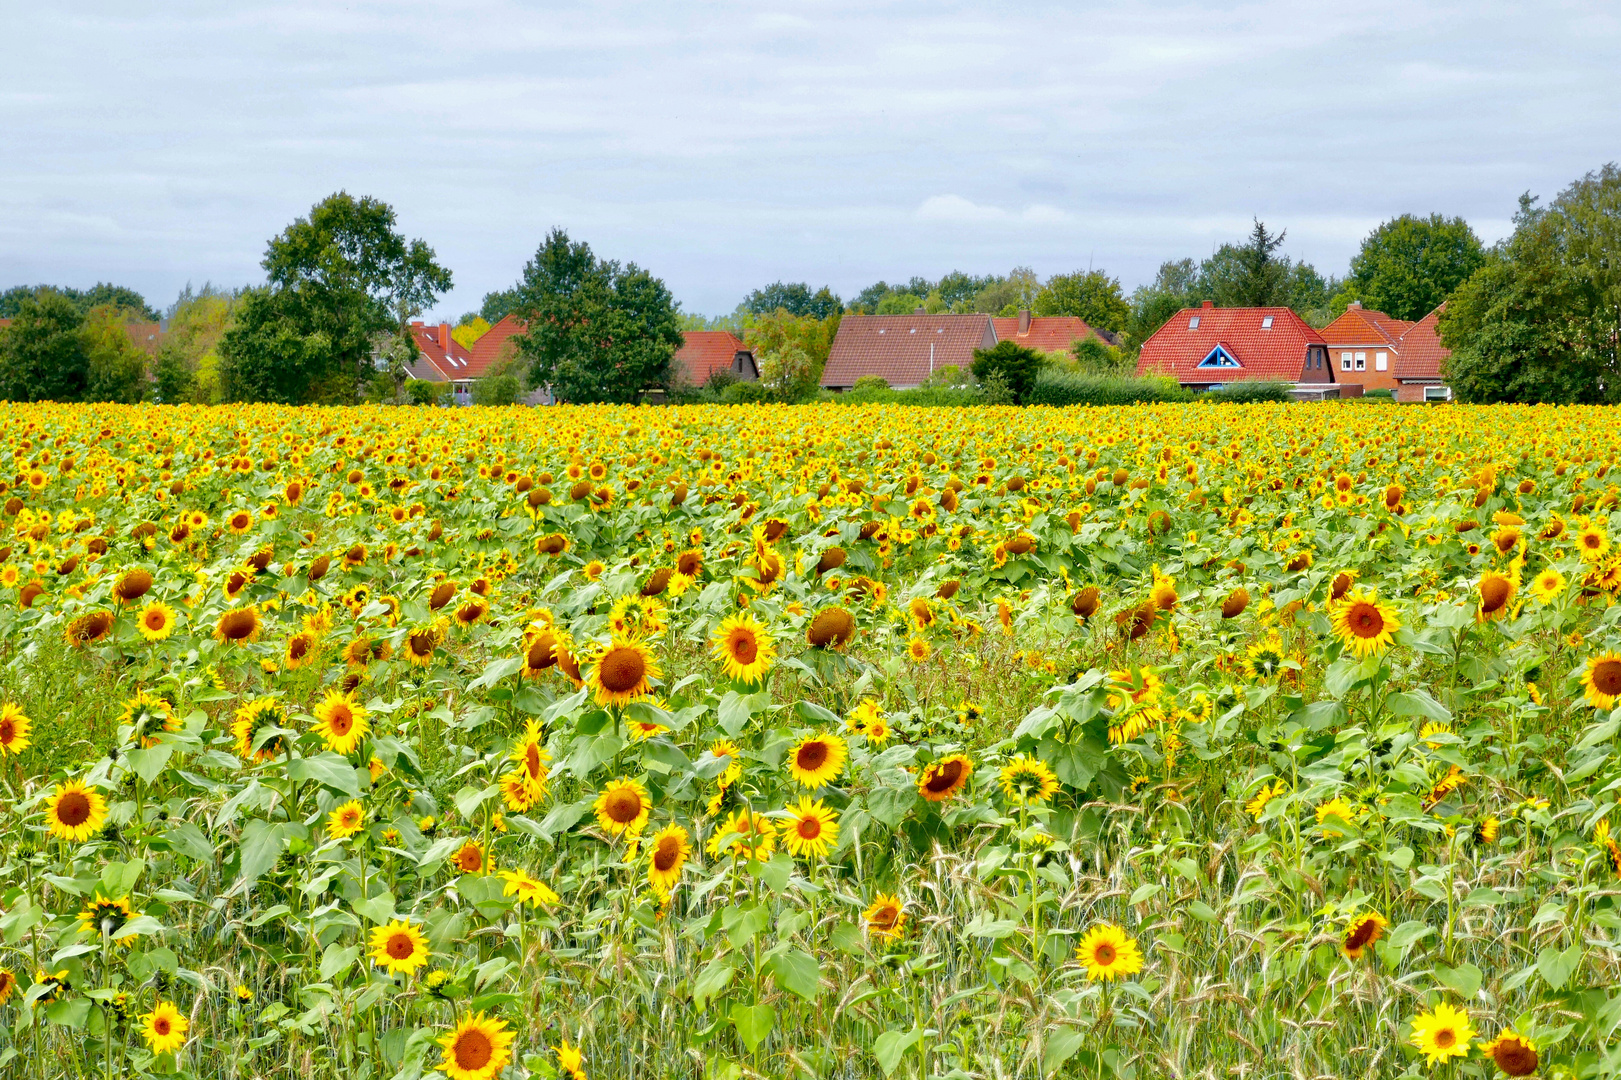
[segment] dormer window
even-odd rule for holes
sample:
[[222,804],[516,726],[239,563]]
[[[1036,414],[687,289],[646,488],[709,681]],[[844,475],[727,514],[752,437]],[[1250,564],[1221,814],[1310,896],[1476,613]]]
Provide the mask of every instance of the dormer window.
[[1269,315],[1262,318],[1261,327],[1264,329],[1268,329],[1272,328],[1274,320],[1273,316]]
[[1224,347],[1218,344],[1206,356],[1197,366],[1201,368],[1239,368],[1243,366]]
[[1200,323],[1200,316],[1196,315],[1189,318],[1188,329],[1193,330],[1198,328]]

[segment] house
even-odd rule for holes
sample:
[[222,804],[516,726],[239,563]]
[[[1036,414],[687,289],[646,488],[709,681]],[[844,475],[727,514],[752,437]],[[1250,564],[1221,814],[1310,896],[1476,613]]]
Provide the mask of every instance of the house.
[[972,365],[974,350],[994,348],[998,336],[990,316],[982,314],[929,314],[919,311],[909,315],[847,315],[841,321],[820,381],[824,389],[847,390],[862,376],[879,375],[894,389],[915,388],[933,372],[950,365],[966,369]]
[[452,337],[450,323],[442,322],[435,326],[428,326],[418,320],[409,324],[419,353],[409,369],[410,377],[427,381],[452,384],[454,402],[460,405],[470,404],[472,385],[474,378],[471,353]]
[[1296,384],[1298,397],[1340,396],[1342,392],[1328,361],[1328,346],[1322,335],[1287,307],[1217,308],[1208,300],[1199,308],[1186,308],[1168,320],[1143,343],[1138,362],[1139,376],[1167,376],[1192,389],[1208,390],[1239,381],[1268,380]]
[[1452,391],[1442,380],[1441,365],[1450,353],[1440,341],[1437,330],[1439,316],[1445,306],[1444,302],[1407,330],[1402,337],[1394,372],[1397,383],[1396,400],[1404,402],[1452,401]]
[[993,317],[992,322],[998,342],[1012,340],[1020,345],[1048,353],[1069,351],[1074,342],[1095,335],[1106,344],[1113,344],[1112,335],[1107,337],[1096,331],[1079,317],[1065,316],[1033,317],[1030,310],[1019,310],[1017,317]]
[[674,355],[671,366],[671,379],[680,379],[693,386],[703,386],[717,371],[728,371],[740,381],[758,381],[759,372],[755,357],[736,336],[726,331],[688,331],[683,334],[684,344]]
[[1336,380],[1343,384],[1359,384],[1365,389],[1397,390],[1397,370],[1401,339],[1415,324],[1364,307],[1360,302],[1352,302],[1345,312],[1320,331],[1328,346]]

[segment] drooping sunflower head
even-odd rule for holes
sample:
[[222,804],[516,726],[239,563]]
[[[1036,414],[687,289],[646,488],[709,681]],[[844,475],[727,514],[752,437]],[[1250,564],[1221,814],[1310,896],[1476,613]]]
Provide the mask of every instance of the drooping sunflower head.
[[811,647],[821,649],[837,649],[848,643],[855,633],[855,622],[853,614],[844,607],[835,605],[822,608],[812,619],[807,629],[806,640]]
[[1388,923],[1384,917],[1376,912],[1368,911],[1353,917],[1347,925],[1341,940],[1341,951],[1348,959],[1360,959],[1364,951],[1378,940]]
[[98,889],[79,915],[82,932],[117,939],[123,926],[135,916],[128,897],[112,898],[105,897]]
[[1531,1040],[1510,1029],[1505,1029],[1496,1038],[1482,1046],[1483,1053],[1492,1060],[1503,1074],[1513,1077],[1528,1076],[1536,1072],[1540,1062],[1537,1048]]
[[842,773],[847,756],[847,750],[844,740],[835,734],[819,733],[804,737],[790,752],[788,762],[790,776],[803,787],[814,790],[832,783]]
[[244,607],[228,610],[220,616],[216,624],[214,635],[217,640],[230,644],[240,644],[257,640],[261,627],[258,610],[253,604]]
[[412,666],[426,667],[432,664],[441,636],[439,628],[432,624],[413,628],[406,634],[403,651],[406,658]]
[[152,587],[154,583],[153,575],[142,567],[134,567],[124,571],[113,585],[113,593],[121,602],[130,603],[145,595]]
[[951,754],[929,763],[921,770],[917,785],[918,795],[931,802],[943,802],[965,788],[971,778],[973,766],[972,760],[964,754]]
[[650,885],[661,895],[667,896],[679,880],[683,866],[692,853],[687,831],[678,824],[671,823],[653,835],[648,848],[648,877]]
[[1222,602],[1220,610],[1221,616],[1224,620],[1236,618],[1248,607],[1251,598],[1247,590],[1241,585],[1232,590]]
[[67,624],[63,635],[69,645],[78,648],[104,640],[112,630],[115,619],[110,611],[98,610],[80,615]]
[[1478,601],[1477,616],[1481,621],[1491,621],[1501,618],[1509,612],[1511,603],[1517,590],[1517,584],[1512,577],[1495,571],[1485,571],[1477,584]]
[[284,662],[289,670],[295,670],[307,664],[314,658],[317,640],[314,634],[304,631],[289,637],[284,653]]

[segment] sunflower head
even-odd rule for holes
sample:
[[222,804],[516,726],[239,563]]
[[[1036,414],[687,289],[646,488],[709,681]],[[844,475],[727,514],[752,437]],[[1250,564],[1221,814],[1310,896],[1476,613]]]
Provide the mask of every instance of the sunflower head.
[[788,762],[790,776],[803,787],[810,789],[821,788],[833,782],[842,773],[847,756],[847,749],[843,739],[836,735],[825,733],[818,733],[803,738],[790,752]]
[[1108,981],[1140,972],[1143,966],[1143,957],[1137,942],[1120,927],[1108,922],[1093,927],[1082,938],[1077,949],[1077,957],[1084,966],[1089,981]]

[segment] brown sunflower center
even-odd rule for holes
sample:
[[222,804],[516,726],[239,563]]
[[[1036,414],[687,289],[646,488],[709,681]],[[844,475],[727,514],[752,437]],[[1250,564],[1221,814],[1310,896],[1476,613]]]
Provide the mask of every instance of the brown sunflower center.
[[144,570],[131,570],[121,577],[115,587],[115,592],[121,599],[128,601],[136,599],[143,595],[152,587],[153,581],[151,574]]
[[170,1034],[171,1030],[171,1023],[168,1017],[164,1016],[159,1016],[153,1019],[152,1026],[154,1033],[159,1036],[166,1036]]
[[666,837],[661,839],[654,853],[652,861],[655,868],[661,872],[669,872],[676,866],[679,860],[680,852],[679,841],[674,837]]
[[552,637],[548,634],[541,634],[530,646],[526,655],[526,663],[530,669],[538,671],[548,669],[555,661]]
[[490,1061],[493,1055],[493,1045],[488,1036],[482,1031],[475,1029],[469,1029],[461,1033],[454,1042],[454,1058],[458,1068],[475,1072],[485,1067]]
[[811,816],[799,819],[796,826],[798,835],[805,840],[815,840],[822,834],[822,823],[818,818]]
[[1117,955],[1115,948],[1111,944],[1101,943],[1095,947],[1094,956],[1095,963],[1100,966],[1110,966],[1115,962]]
[[338,704],[333,709],[328,720],[328,728],[335,736],[342,736],[348,734],[353,726],[353,714],[346,705]]
[[1347,622],[1355,635],[1362,638],[1378,637],[1384,628],[1384,621],[1377,608],[1371,604],[1363,602],[1354,605],[1348,615]]
[[1451,1028],[1441,1028],[1436,1032],[1434,1037],[1435,1045],[1441,1049],[1446,1049],[1452,1047],[1457,1041],[1456,1033]]
[[729,636],[727,646],[730,654],[736,663],[745,666],[754,663],[758,654],[758,643],[752,631],[741,627],[733,630]]
[[482,860],[481,852],[474,846],[468,845],[459,850],[456,859],[458,867],[465,872],[474,872],[481,866]]
[[1511,591],[1511,582],[1502,576],[1491,576],[1481,582],[1479,588],[1482,610],[1489,614],[1499,611],[1507,604]]
[[1621,695],[1621,660],[1607,659],[1599,662],[1594,668],[1592,680],[1594,685],[1601,693],[1612,696]]
[[389,956],[396,960],[402,960],[411,957],[415,951],[415,943],[409,935],[402,933],[396,933],[389,938],[386,946],[386,950]]
[[16,737],[16,726],[14,721],[9,717],[0,717],[0,744],[9,745]]
[[524,762],[527,773],[534,778],[539,778],[542,771],[542,762],[538,744],[533,742],[526,744]]
[[628,693],[641,685],[646,673],[646,665],[640,652],[634,648],[616,647],[604,656],[599,667],[599,677],[605,689],[613,693]]
[[612,821],[622,825],[632,823],[642,812],[642,801],[640,795],[632,789],[618,789],[608,796],[605,805],[605,812]]
[[413,633],[408,638],[408,645],[411,652],[418,657],[427,657],[434,651],[434,639],[432,633]]
[[875,927],[882,929],[888,929],[894,926],[899,914],[899,909],[892,905],[885,905],[877,910],[869,919],[869,923]]
[[820,611],[813,621],[807,636],[809,642],[812,646],[823,648],[833,644],[842,644],[849,640],[854,628],[853,617],[846,609],[835,607]]
[[1353,928],[1345,943],[1347,949],[1354,951],[1364,948],[1373,938],[1377,930],[1377,923],[1370,919],[1361,922]]
[[1506,1074],[1512,1076],[1525,1076],[1535,1072],[1539,1061],[1536,1051],[1524,1043],[1516,1039],[1501,1039],[1492,1050],[1492,1057],[1500,1069]]
[[957,760],[949,760],[932,769],[924,785],[928,790],[936,793],[948,791],[957,784],[962,774],[963,764]]
[[288,654],[290,658],[295,660],[302,659],[309,651],[309,641],[301,635],[293,638],[289,646]]
[[800,747],[796,755],[796,763],[801,770],[808,772],[814,772],[822,768],[828,761],[830,754],[829,746],[824,742],[819,740],[812,740]]
[[252,635],[257,628],[257,617],[253,611],[246,609],[229,611],[221,618],[219,626],[221,636],[227,640],[240,641]]
[[1581,542],[1583,546],[1591,550],[1596,550],[1600,546],[1602,541],[1600,536],[1595,533],[1584,533],[1581,538]]
[[161,629],[166,625],[167,619],[165,613],[160,610],[154,609],[146,613],[143,621],[147,628],[153,630],[157,630]]
[[70,791],[61,797],[57,804],[56,816],[63,825],[70,827],[77,827],[85,823],[90,817],[91,804],[87,795],[78,791]]

